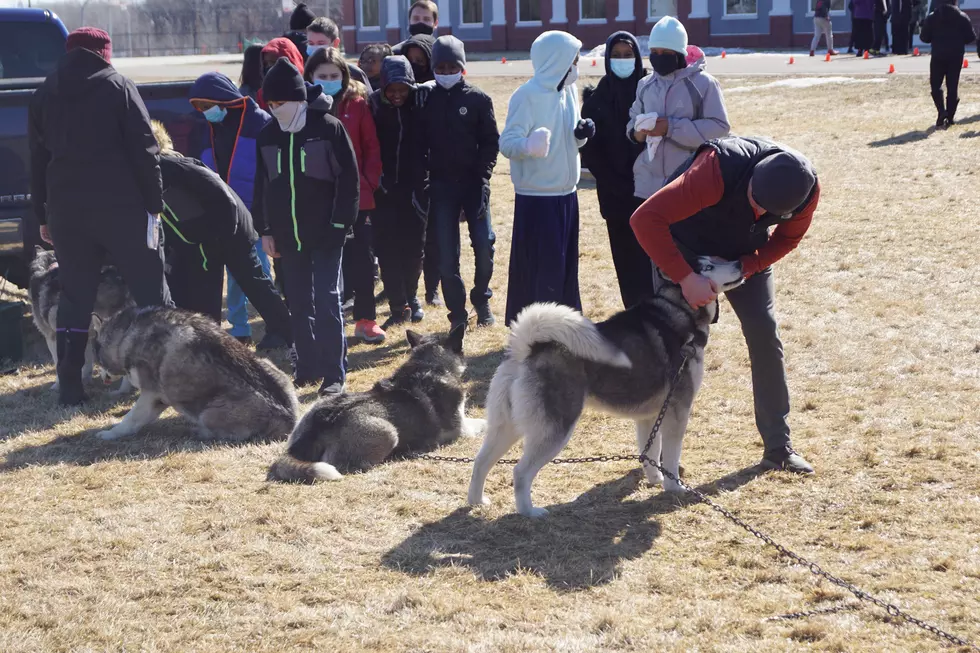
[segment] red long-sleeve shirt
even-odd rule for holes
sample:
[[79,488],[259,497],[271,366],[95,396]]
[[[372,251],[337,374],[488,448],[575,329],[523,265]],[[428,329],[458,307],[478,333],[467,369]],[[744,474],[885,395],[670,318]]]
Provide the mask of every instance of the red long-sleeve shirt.
[[[695,160],[687,171],[646,200],[632,216],[630,223],[640,245],[657,266],[671,279],[678,282],[693,272],[674,242],[670,230],[670,225],[693,216],[704,208],[712,206],[721,201],[725,190],[717,154],[714,149],[705,149]],[[740,257],[745,276],[749,277],[779,260],[796,248],[811,224],[813,214],[819,201],[820,189],[818,181],[811,201],[796,215],[777,226],[767,243],[757,251]]]

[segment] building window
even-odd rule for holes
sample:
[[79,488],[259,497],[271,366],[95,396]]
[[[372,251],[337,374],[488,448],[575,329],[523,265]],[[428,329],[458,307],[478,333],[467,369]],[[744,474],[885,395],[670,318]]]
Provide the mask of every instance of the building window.
[[[846,8],[846,4],[845,0],[830,0],[831,12],[844,14]],[[809,0],[809,14],[812,15],[815,11],[816,4],[817,0]]]
[[658,19],[667,16],[677,16],[677,0],[649,0],[649,17]]
[[541,21],[541,17],[540,0],[518,0],[518,22],[524,22]]
[[580,0],[580,20],[606,20],[605,0]]
[[380,0],[361,0],[361,28],[380,28],[380,8],[379,6]]
[[461,0],[461,6],[462,24],[477,24],[482,25],[484,21],[483,18],[483,0]]
[[725,16],[753,16],[757,15],[757,0],[725,0]]

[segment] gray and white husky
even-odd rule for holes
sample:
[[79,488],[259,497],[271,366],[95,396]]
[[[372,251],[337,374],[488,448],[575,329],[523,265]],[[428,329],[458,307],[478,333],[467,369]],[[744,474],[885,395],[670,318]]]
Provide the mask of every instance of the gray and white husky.
[[269,470],[268,479],[273,480],[311,483],[320,480],[339,480],[343,473],[364,471],[392,457],[427,451],[449,443],[462,436],[478,436],[485,427],[485,420],[464,417],[466,394],[462,376],[464,371],[462,352],[464,327],[457,327],[445,338],[421,335],[409,330],[406,334],[413,353],[391,378],[380,381],[368,392],[339,395],[319,400],[302,419],[288,440],[287,451]]
[[[664,400],[670,382],[685,353],[690,354],[684,372],[676,388],[659,434],[647,454],[674,475],[678,475],[682,442],[691,409],[702,380],[704,353],[709,327],[717,315],[717,302],[696,310],[689,305],[678,286],[665,281],[655,296],[596,325],[571,308],[552,304],[534,304],[522,311],[512,326],[509,354],[494,374],[487,399],[487,435],[475,462],[467,499],[472,504],[489,504],[484,494],[485,480],[491,468],[514,444],[524,437],[524,454],[514,469],[514,489],[518,512],[529,517],[543,517],[548,511],[532,505],[531,485],[537,473],[565,447],[585,406],[635,420],[637,447],[645,445]],[[743,283],[741,263],[702,258],[697,262],[702,274],[715,282],[722,293]],[[681,489],[648,463],[643,466],[650,484],[664,484],[667,492]]]
[[295,426],[299,409],[298,401],[290,378],[267,360],[259,358],[249,349],[224,332],[209,317],[171,308],[128,308],[100,326],[94,347],[97,363],[110,375],[127,375],[140,392],[136,403],[120,422],[98,436],[107,440],[130,436],[152,422],[169,406],[196,423],[198,438],[235,441],[285,439]]
[[[37,247],[35,257],[30,266],[29,296],[31,301],[33,321],[45,340],[56,369],[58,361],[56,339],[57,315],[62,289],[60,278],[61,272],[54,252]],[[105,321],[128,306],[132,306],[133,302],[123,278],[113,266],[103,266],[93,313],[98,319],[94,317],[89,329],[94,329],[97,321]],[[85,363],[82,372],[83,381],[91,379],[94,361],[93,341],[95,337],[90,337],[86,350]],[[131,390],[128,380],[124,378],[118,393],[125,393]],[[51,390],[57,390],[58,385],[56,381]]]

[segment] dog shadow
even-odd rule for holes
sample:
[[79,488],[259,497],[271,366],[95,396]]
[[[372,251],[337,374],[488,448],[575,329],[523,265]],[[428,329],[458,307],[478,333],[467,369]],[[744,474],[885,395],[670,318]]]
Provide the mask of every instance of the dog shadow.
[[397,339],[392,339],[391,344],[377,345],[358,343],[352,339],[348,339],[349,344],[348,355],[348,372],[355,372],[363,370],[369,370],[380,365],[385,365],[393,361],[402,359],[410,348],[405,337]]
[[[548,507],[549,516],[541,520],[533,520],[514,513],[491,521],[473,515],[469,507],[459,508],[438,522],[427,524],[382,557],[382,564],[390,569],[421,577],[440,567],[466,566],[484,580],[497,581],[523,571],[540,575],[553,590],[562,592],[583,590],[611,582],[619,576],[621,563],[638,558],[648,552],[661,532],[661,525],[655,518],[687,507],[698,501],[692,495],[677,496],[655,491],[648,497],[640,500],[628,498],[647,482],[639,468],[620,478],[598,485],[570,502]],[[764,473],[762,466],[754,465],[697,487],[700,492],[711,495],[741,487]]]
[[506,349],[500,349],[474,357],[466,357],[466,377],[468,381],[468,405],[486,408],[486,399],[494,373],[506,356]]
[[[195,427],[192,422],[175,413],[168,413],[144,428],[136,435],[107,442],[97,437],[97,433],[107,427],[88,429],[75,434],[60,436],[42,444],[28,446],[9,452],[0,467],[0,471],[10,471],[30,466],[52,466],[62,464],[77,466],[88,466],[108,461],[129,461],[161,458],[179,452],[201,452],[215,447],[252,445],[256,441],[236,442],[217,440],[201,440],[194,436]],[[124,416],[126,409],[112,413],[117,417]]]
[[[101,385],[94,380],[85,387],[90,399],[85,405],[76,408],[59,406],[57,391],[51,389],[52,383],[47,378],[43,381],[0,396],[0,414],[3,418],[0,422],[0,442],[9,440],[29,431],[43,431],[52,429],[80,414],[94,418],[110,410],[120,402],[131,398],[132,396],[116,396],[109,393],[100,391]],[[42,371],[35,374],[21,374],[32,381],[48,374]]]

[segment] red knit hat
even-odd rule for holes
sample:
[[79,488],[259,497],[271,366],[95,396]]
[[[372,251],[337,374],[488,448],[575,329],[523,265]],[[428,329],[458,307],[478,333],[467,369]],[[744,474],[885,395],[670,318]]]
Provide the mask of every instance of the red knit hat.
[[103,30],[91,27],[83,27],[73,31],[68,35],[66,43],[66,51],[71,51],[78,48],[82,48],[93,52],[98,55],[108,63],[111,62],[112,49],[110,36]]

